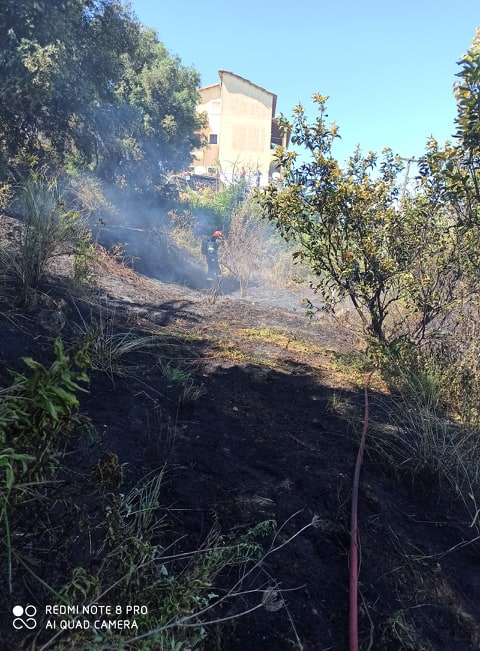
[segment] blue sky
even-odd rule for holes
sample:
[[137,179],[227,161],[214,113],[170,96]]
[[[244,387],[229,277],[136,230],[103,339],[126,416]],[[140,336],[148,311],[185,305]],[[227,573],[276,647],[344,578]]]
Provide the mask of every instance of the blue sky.
[[336,0],[273,1],[249,0],[200,2],[196,0],[131,0],[132,10],[143,24],[156,30],[159,38],[171,53],[180,57],[184,65],[194,67],[200,72],[202,85],[217,83],[219,69],[229,70],[276,94],[278,111],[290,116],[295,105],[300,102],[305,106],[310,120],[316,117],[310,97],[315,91],[328,96],[328,119],[337,123],[342,139],[335,142],[333,153],[338,160],[344,161],[358,144],[365,153],[391,147],[394,152],[406,157],[422,155],[427,139],[432,135],[442,143],[453,134],[456,109],[452,88],[458,68],[457,62],[467,50],[480,23],[480,1],[475,0]]

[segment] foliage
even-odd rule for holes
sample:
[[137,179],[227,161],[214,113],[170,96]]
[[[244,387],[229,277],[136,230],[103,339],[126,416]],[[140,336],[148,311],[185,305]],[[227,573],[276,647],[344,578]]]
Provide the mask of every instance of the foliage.
[[[183,208],[181,211],[176,208],[172,208],[168,213],[168,222],[162,230],[160,242],[167,250],[168,256],[168,239],[172,240],[175,246],[193,256],[198,255],[201,248],[201,243],[199,243],[197,233],[199,224],[192,210]],[[160,228],[158,227],[153,231],[160,236]]]
[[77,237],[75,247],[75,253],[73,263],[73,279],[75,284],[79,286],[94,284],[93,265],[96,255],[96,247],[92,240],[92,236],[90,231],[86,231]]
[[17,191],[11,205],[20,215],[23,223],[11,248],[4,249],[3,254],[10,270],[20,282],[24,293],[31,289],[37,289],[44,280],[50,263],[55,256],[68,253],[75,255],[76,273],[79,280],[86,275],[88,258],[92,243],[86,214],[66,188],[62,188],[59,179],[54,176],[48,176],[41,171],[32,175]]
[[7,183],[0,183],[0,211],[4,212],[3,211],[8,205],[11,201],[12,197],[12,189],[11,184]]
[[8,511],[12,504],[12,491],[17,488],[21,493],[26,487],[18,482],[26,477],[30,481],[40,476],[47,465],[53,462],[59,451],[59,439],[66,439],[65,433],[69,430],[73,412],[80,405],[76,396],[77,391],[86,391],[77,383],[89,381],[86,372],[88,361],[86,351],[89,345],[87,341],[73,349],[68,356],[65,352],[61,340],[57,339],[54,344],[55,359],[49,368],[28,357],[23,359],[30,371],[29,376],[11,371],[14,383],[0,394],[0,447],[4,449],[0,450],[0,522],[4,523],[8,563],[9,586],[12,591],[12,550]]
[[125,15],[120,3],[88,0],[54,0],[50,3],[7,0],[2,6],[0,16],[3,27],[0,48],[2,67],[7,73],[2,77],[0,113],[2,117],[1,140],[5,147],[3,154],[17,160],[26,156],[39,162],[49,159],[61,161],[72,148],[88,157],[96,136],[90,128],[94,106],[111,99],[111,85],[116,83],[121,69],[118,65],[119,55],[134,44],[135,31]]
[[449,329],[443,332],[437,332],[420,346],[404,341],[383,349],[384,356],[379,358],[381,371],[389,387],[393,392],[416,400],[420,398],[434,409],[441,411],[467,427],[474,428],[480,426],[480,386],[479,347],[477,330],[478,310],[468,305],[469,316],[459,316],[456,324],[451,324]]
[[338,134],[338,126],[326,124],[326,97],[315,95],[320,115],[312,125],[308,125],[302,106],[295,108],[293,124],[283,120],[283,127],[292,131],[292,143],[305,146],[312,159],[308,162],[296,164],[297,153],[279,150],[278,159],[284,171],[282,188],[272,183],[262,194],[262,201],[267,217],[274,222],[285,239],[297,241],[302,248],[294,255],[306,261],[318,277],[318,287],[322,293],[326,309],[333,309],[338,302],[349,299],[360,316],[366,332],[381,342],[404,335],[397,322],[392,324],[386,320],[395,308],[401,307],[400,324],[409,324],[409,336],[422,337],[428,324],[460,298],[458,292],[464,268],[461,263],[462,249],[461,232],[451,228],[452,218],[447,207],[438,201],[437,182],[433,175],[426,171],[431,190],[414,197],[400,196],[398,178],[402,170],[402,161],[386,148],[380,160],[372,151],[365,157],[357,148],[344,170],[332,156],[332,145]]
[[11,493],[15,486],[16,475],[18,466],[20,466],[20,474],[25,474],[29,464],[35,460],[34,456],[23,454],[18,454],[11,448],[6,448],[0,451],[0,469],[1,475],[5,475],[0,484],[0,520],[3,524],[5,529],[5,544],[7,551],[8,579],[9,591],[12,594],[12,550],[10,524],[8,510]]
[[179,400],[179,404],[185,404],[197,401],[205,392],[204,386],[196,381],[191,371],[181,367],[172,365],[171,361],[166,361],[160,358],[158,363],[161,374],[171,385],[180,389]]
[[[388,407],[388,426],[376,428],[371,432],[372,446],[398,473],[407,472],[415,479],[428,484],[433,483],[440,491],[451,495],[461,507],[465,515],[466,523],[480,532],[480,523],[478,519],[480,500],[480,476],[478,470],[478,456],[480,452],[478,430],[455,422],[443,411],[440,401],[446,388],[441,371],[431,361],[417,368],[413,365],[407,368],[400,363],[396,367],[395,382],[402,387],[401,392]],[[382,407],[376,404],[378,414]]]
[[[461,318],[447,332],[439,333],[419,346],[407,341],[397,342],[388,348],[384,347],[381,362],[381,371],[393,398],[387,409],[388,426],[376,428],[372,434],[374,447],[394,466],[397,472],[409,471],[414,477],[428,483],[433,481],[440,489],[452,495],[466,515],[468,525],[480,532],[480,479],[478,457],[480,452],[478,430],[480,419],[478,407],[480,396],[480,370],[478,366],[478,311],[469,304],[467,317]],[[381,404],[375,407],[381,411]]]
[[181,199],[188,204],[194,213],[201,213],[202,217],[200,221],[205,222],[207,217],[209,222],[208,229],[213,231],[217,228],[227,232],[230,227],[230,221],[232,213],[241,207],[242,202],[246,199],[245,185],[245,181],[239,181],[225,186],[218,193],[209,187],[196,191],[189,189],[181,196]]
[[456,216],[459,225],[477,229],[480,224],[480,179],[478,171],[480,166],[480,28],[478,28],[469,49],[459,62],[461,68],[457,75],[459,79],[454,86],[454,92],[457,103],[456,131],[454,137],[454,144],[448,142],[441,148],[433,138],[430,142],[426,153],[421,162],[420,173],[424,187],[433,184],[438,199],[448,204]]
[[76,393],[87,390],[78,383],[87,383],[89,379],[86,372],[89,365],[87,352],[91,342],[86,340],[76,345],[69,353],[65,351],[61,340],[57,338],[54,343],[55,359],[48,368],[29,357],[22,358],[29,370],[28,376],[11,370],[13,382],[0,401],[0,440],[2,445],[7,445],[22,453],[32,453],[35,457],[35,468],[40,469],[49,452],[58,444],[57,438],[65,436],[74,412],[80,406]]
[[189,208],[182,211],[173,210],[169,213],[171,226],[169,233],[176,243],[188,248],[192,253],[197,254],[199,248],[198,233],[210,233],[219,228],[227,236],[222,250],[221,262],[239,281],[241,294],[246,291],[253,274],[271,285],[284,286],[309,274],[307,268],[298,264],[294,267],[292,259],[293,246],[282,239],[272,226],[266,224],[262,217],[262,209],[258,201],[251,192],[247,192],[245,181],[241,180],[224,188],[217,193],[211,188],[205,188],[199,191],[189,190],[180,196],[181,202],[188,204]]
[[[458,141],[458,150],[463,154],[462,159],[465,168],[468,172],[468,180],[459,178],[457,170],[456,174],[450,167],[451,179],[462,182],[466,198],[472,209],[473,199],[477,205],[480,199],[480,195],[478,171],[480,159],[480,28],[477,29],[469,50],[460,60],[461,70],[457,75],[460,80],[455,86],[455,94],[457,102],[457,116],[456,120],[457,130],[455,136]],[[478,209],[475,204],[475,217]]]
[[[93,575],[87,568],[78,567],[73,570],[71,578],[60,591],[67,603],[100,603],[104,600],[120,604],[142,604],[145,611],[135,616],[139,630],[148,631],[136,639],[134,631],[105,633],[97,630],[94,638],[91,630],[69,631],[61,640],[76,648],[120,648],[127,644],[129,648],[148,649],[179,649],[196,648],[206,637],[205,612],[210,612],[219,598],[213,585],[219,574],[235,567],[240,569],[240,577],[263,556],[263,540],[273,534],[276,524],[272,521],[262,522],[244,532],[224,536],[216,522],[201,546],[193,551],[175,551],[179,541],[167,546],[168,535],[167,510],[162,504],[162,493],[165,489],[166,471],[162,469],[144,478],[126,494],[115,495],[107,507],[106,535],[104,540],[102,562]],[[182,627],[183,618],[188,620],[188,625]],[[239,589],[239,597],[244,595]]]
[[179,58],[170,55],[152,30],[145,29],[134,16],[130,6],[120,0],[55,0],[40,2],[6,0],[0,7],[0,62],[3,72],[0,84],[0,172],[14,169],[27,173],[31,165],[47,163],[57,166],[76,162],[77,167],[94,168],[105,178],[135,189],[152,189],[161,183],[159,163],[165,169],[183,167],[190,161],[190,151],[201,143],[194,133],[203,121],[196,111],[199,77],[196,70],[182,66]]
[[130,55],[123,58],[124,68],[122,78],[115,91],[115,97],[118,104],[128,108],[125,126],[125,133],[118,142],[127,152],[127,156],[117,153],[107,159],[105,164],[123,167],[112,170],[116,174],[128,177],[132,166],[136,168],[133,178],[137,186],[160,182],[156,170],[166,171],[186,168],[190,160],[190,152],[201,143],[195,133],[203,124],[203,117],[195,111],[199,98],[197,90],[200,78],[195,69],[182,66],[180,58],[171,56],[152,30],[141,30],[134,56]]

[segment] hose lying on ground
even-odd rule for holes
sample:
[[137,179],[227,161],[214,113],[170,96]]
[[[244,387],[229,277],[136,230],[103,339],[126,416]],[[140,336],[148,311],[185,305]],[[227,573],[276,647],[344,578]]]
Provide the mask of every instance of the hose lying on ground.
[[349,651],[358,651],[358,524],[357,520],[359,483],[360,471],[362,463],[368,425],[369,410],[368,401],[368,382],[366,378],[364,389],[364,398],[365,402],[364,415],[364,420],[361,439],[357,456],[354,475],[352,498],[350,530],[350,574],[349,597]]

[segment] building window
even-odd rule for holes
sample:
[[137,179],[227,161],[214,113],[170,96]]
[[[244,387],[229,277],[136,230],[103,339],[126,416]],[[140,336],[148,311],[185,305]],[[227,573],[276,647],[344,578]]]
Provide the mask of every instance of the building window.
[[209,137],[209,144],[215,145],[218,144],[218,135],[216,134],[210,134]]

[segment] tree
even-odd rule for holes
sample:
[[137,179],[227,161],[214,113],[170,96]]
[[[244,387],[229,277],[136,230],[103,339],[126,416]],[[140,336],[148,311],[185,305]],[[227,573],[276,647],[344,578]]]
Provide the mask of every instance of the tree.
[[131,55],[125,56],[123,76],[115,91],[117,104],[133,117],[125,123],[126,129],[118,141],[122,147],[117,158],[105,155],[104,165],[118,164],[124,167],[116,172],[131,174],[138,186],[140,178],[144,186],[147,180],[152,184],[158,181],[159,172],[165,173],[171,170],[186,169],[191,159],[191,151],[202,143],[196,133],[203,125],[204,117],[195,111],[199,100],[198,89],[200,78],[195,69],[182,66],[180,58],[170,55],[163,44],[159,42],[153,30],[141,30],[137,50]]
[[456,130],[453,143],[447,142],[441,149],[435,140],[430,141],[420,169],[423,186],[434,183],[439,197],[450,205],[456,216],[459,225],[480,226],[480,177],[479,173],[480,163],[480,28],[478,28],[469,50],[458,63],[461,68],[457,75],[459,81],[454,84],[454,92],[457,102]]
[[454,91],[457,102],[457,116],[456,120],[457,130],[455,136],[463,150],[471,157],[472,161],[480,156],[480,28],[477,29],[469,49],[459,62],[461,69],[457,75],[460,81],[455,84]]
[[88,159],[90,155],[96,135],[91,127],[91,117],[96,106],[113,101],[112,89],[118,84],[122,71],[119,61],[121,54],[132,49],[139,29],[128,16],[121,4],[107,0],[40,0],[33,2],[26,0],[8,0],[0,6],[0,21],[3,28],[0,43],[0,62],[4,73],[0,81],[0,138],[3,156],[7,158],[30,156],[40,162],[50,160],[61,162],[74,149]]
[[463,259],[464,275],[470,274],[470,286],[478,284],[480,268],[480,251],[478,244],[480,233],[480,47],[480,28],[477,28],[471,46],[459,62],[460,70],[457,74],[459,81],[454,84],[454,92],[457,102],[456,130],[453,143],[448,141],[441,148],[433,138],[428,144],[427,150],[420,162],[420,178],[423,192],[437,203],[448,208],[451,218],[451,227],[463,241]]
[[[308,124],[302,106],[296,106],[292,123],[283,118],[283,128],[292,131],[292,144],[304,146],[310,156],[309,162],[297,163],[298,155],[294,152],[278,151],[278,163],[283,167],[283,186],[271,185],[263,192],[262,202],[267,218],[274,222],[285,239],[293,239],[302,246],[295,255],[306,261],[318,277],[318,288],[322,293],[326,308],[333,310],[338,302],[348,298],[358,313],[366,332],[382,343],[406,334],[399,331],[399,323],[409,324],[411,337],[422,337],[429,323],[456,300],[456,289],[462,274],[459,255],[458,233],[450,230],[451,217],[447,206],[439,201],[434,191],[436,179],[429,174],[432,192],[400,199],[399,192],[402,161],[386,148],[380,158],[371,152],[364,157],[358,147],[343,170],[332,154],[332,144],[338,136],[338,126],[326,124],[326,96],[314,95],[320,114],[313,124]],[[401,307],[400,318],[393,322],[388,320],[394,306]]]
[[151,187],[159,183],[161,169],[184,168],[188,162],[191,149],[199,144],[194,132],[202,122],[196,111],[199,76],[193,69],[183,67],[178,57],[171,56],[152,31],[144,28],[135,18],[129,6],[117,0],[6,0],[0,4],[0,64],[2,71],[0,82],[0,173],[5,174],[8,167],[19,163],[63,165],[73,158],[78,163],[96,170],[111,182],[119,178],[133,188]]

